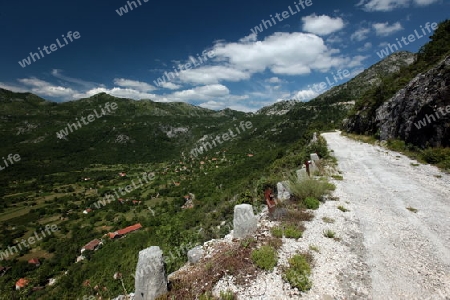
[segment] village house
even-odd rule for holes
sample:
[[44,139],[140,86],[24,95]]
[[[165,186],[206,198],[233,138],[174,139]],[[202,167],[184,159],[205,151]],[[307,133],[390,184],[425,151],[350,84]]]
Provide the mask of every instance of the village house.
[[20,278],[16,283],[15,286],[16,290],[19,290],[26,287],[27,286],[29,282],[28,280],[24,278]]
[[80,252],[82,253],[87,250],[90,251],[94,251],[98,250],[98,248],[102,245],[103,245],[102,241],[98,239],[95,239],[89,242],[89,243],[82,247]]
[[108,233],[110,239],[114,239],[119,238],[127,234],[138,230],[142,228],[142,225],[139,223],[136,224],[117,231]]
[[33,258],[29,260],[28,259],[28,263],[34,265],[36,266],[34,267],[38,267],[40,266],[40,262],[38,258]]

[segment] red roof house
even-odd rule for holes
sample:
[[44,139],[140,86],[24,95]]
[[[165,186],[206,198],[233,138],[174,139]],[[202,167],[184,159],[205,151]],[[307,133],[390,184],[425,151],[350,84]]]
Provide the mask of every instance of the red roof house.
[[133,232],[142,228],[142,225],[139,223],[136,224],[125,228],[112,233],[109,233],[109,237],[112,239],[121,237],[129,233]]
[[91,241],[83,247],[82,246],[81,253],[82,253],[86,250],[93,251],[97,250],[103,243],[98,239],[95,239]]
[[26,287],[28,285],[29,281],[27,279],[23,278],[22,278],[17,281],[15,287],[16,285],[16,290],[20,290],[22,288]]
[[40,266],[40,262],[38,258],[33,258],[29,260],[28,263],[31,264],[36,265],[34,266],[38,267]]

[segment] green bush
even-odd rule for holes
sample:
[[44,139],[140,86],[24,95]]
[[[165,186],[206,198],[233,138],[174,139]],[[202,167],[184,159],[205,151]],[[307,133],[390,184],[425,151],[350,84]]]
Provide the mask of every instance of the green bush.
[[320,202],[316,198],[312,197],[308,197],[303,201],[306,207],[306,208],[315,210],[319,208]]
[[292,238],[297,239],[302,237],[302,231],[301,231],[293,225],[290,225],[285,227],[285,237],[288,238]]
[[327,229],[329,230],[325,230],[323,233],[325,237],[330,238],[335,238],[335,232],[331,230]]
[[284,271],[283,278],[288,282],[289,282],[292,287],[296,287],[301,291],[305,291],[309,290],[312,286],[309,276],[311,273],[311,268],[305,257],[301,254],[297,254],[292,257],[288,260],[290,266]]
[[402,140],[391,139],[387,141],[387,147],[392,150],[395,151],[400,152],[405,151],[406,147],[406,145],[404,141]]
[[253,250],[251,256],[254,263],[260,268],[264,270],[272,271],[273,269],[276,265],[278,261],[277,253],[275,249],[273,247],[269,246],[262,246],[258,249]]
[[297,179],[297,175],[294,173],[289,176],[288,187],[292,194],[301,200],[305,200],[306,198],[311,197],[316,199],[320,199],[323,196],[327,194],[331,191],[335,189],[335,186],[325,180],[317,180],[310,178],[305,178],[300,181]]
[[337,207],[337,208],[343,212],[347,212],[350,211],[343,206],[341,205]]
[[314,153],[318,154],[320,158],[325,159],[329,157],[329,152],[326,140],[321,136],[318,136],[318,139],[316,143],[312,143],[307,146],[303,151],[304,155],[304,159],[309,160],[310,158],[310,154]]
[[279,238],[283,237],[283,235],[287,238],[292,238],[297,239],[302,237],[302,231],[294,225],[292,224],[284,224],[284,225],[271,228],[271,234],[275,237]]
[[437,164],[445,161],[448,160],[450,161],[450,148],[429,148],[427,149],[422,151],[421,155],[424,160],[428,163],[433,164]]
[[[211,292],[207,292],[204,294],[200,295],[199,300],[214,300],[214,298]],[[164,299],[166,299],[165,297]]]
[[343,180],[344,179],[342,175],[332,175],[331,177],[336,180]]
[[284,228],[276,226],[278,227],[275,227],[271,228],[271,234],[275,237],[279,238],[283,237],[283,229]]

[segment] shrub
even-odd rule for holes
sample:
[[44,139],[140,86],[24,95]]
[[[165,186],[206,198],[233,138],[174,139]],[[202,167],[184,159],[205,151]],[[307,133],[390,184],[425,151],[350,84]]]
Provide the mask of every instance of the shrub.
[[301,291],[307,291],[312,287],[312,283],[309,279],[309,275],[311,274],[311,268],[306,258],[302,254],[298,254],[291,257],[288,261],[290,266],[284,271],[283,278],[288,282],[289,282],[292,287],[296,287]]
[[319,208],[320,202],[316,198],[312,197],[308,197],[303,201],[306,207],[306,208],[315,210]]
[[311,153],[315,153],[319,155],[319,157],[323,159],[327,159],[329,156],[329,152],[326,141],[322,136],[318,136],[318,139],[316,143],[312,143],[307,146],[303,151],[304,155],[304,159],[309,159]]
[[328,238],[334,238],[335,236],[335,232],[331,230],[327,229],[329,230],[324,231],[324,236]]
[[424,160],[428,163],[433,164],[437,164],[447,160],[450,160],[450,148],[429,148],[427,149],[422,151],[421,155]]
[[323,217],[322,220],[326,223],[333,223],[336,221],[334,219],[327,217]]
[[387,141],[387,145],[389,149],[399,152],[405,151],[406,147],[406,145],[404,141],[400,140],[391,139]]
[[251,254],[251,257],[254,263],[260,268],[264,270],[270,271],[274,270],[273,269],[276,265],[278,261],[277,253],[275,249],[273,247],[264,245],[266,246],[262,246],[258,249],[253,250]]
[[329,183],[325,180],[317,180],[310,178],[305,178],[299,181],[295,173],[289,176],[288,187],[292,194],[299,199],[302,200],[306,199],[308,197],[319,199],[323,196],[330,193],[329,192],[335,189],[334,185]]
[[297,223],[301,221],[311,221],[314,217],[314,216],[311,212],[303,210],[294,209],[290,209],[288,212],[286,217],[284,218],[285,220]]
[[287,238],[292,238],[297,239],[301,237],[302,237],[302,232],[298,227],[293,224],[285,224],[281,226],[273,227],[271,230],[272,235],[277,238],[279,238],[283,237],[283,235]]
[[343,180],[344,179],[342,175],[332,175],[331,177],[336,180]]
[[255,239],[252,237],[248,237],[250,238],[246,238],[242,240],[241,241],[240,243],[241,247],[246,248],[251,247],[254,243],[255,245]]
[[292,225],[285,227],[285,237],[288,238],[292,238],[297,239],[302,237],[302,231],[299,230],[299,229]]
[[279,238],[283,237],[283,228],[278,226],[276,227],[271,228],[271,234],[275,237]]
[[281,238],[273,237],[268,237],[266,241],[266,245],[270,246],[276,249],[277,251],[283,244]]
[[[211,292],[207,292],[205,293],[201,295],[200,294],[199,300],[214,300],[214,298]],[[165,297],[164,299],[166,299]]]
[[318,246],[314,245],[309,245],[309,249],[311,250],[319,253],[320,251]]
[[343,212],[347,212],[350,211],[343,206],[341,205],[337,207],[337,208]]

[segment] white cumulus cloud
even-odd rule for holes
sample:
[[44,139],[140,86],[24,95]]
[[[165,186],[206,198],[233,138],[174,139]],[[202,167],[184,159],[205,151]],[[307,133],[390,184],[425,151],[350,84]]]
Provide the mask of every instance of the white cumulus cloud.
[[351,40],[362,41],[366,39],[367,39],[367,35],[370,33],[370,29],[368,28],[361,28],[356,31],[350,36]]
[[400,22],[397,22],[391,25],[387,22],[383,23],[374,23],[372,26],[375,30],[377,36],[388,36],[397,32],[403,29],[402,24],[401,26]]
[[161,87],[172,90],[177,90],[181,88],[183,86],[175,84],[171,82],[162,82],[160,85]]
[[198,84],[213,84],[218,83],[221,81],[229,81],[234,82],[239,81],[250,78],[250,73],[239,69],[222,65],[223,66],[205,66],[194,69],[186,70],[179,73],[180,74],[179,78],[181,82],[187,83]]
[[345,26],[344,22],[340,17],[334,18],[325,15],[317,16],[314,13],[313,15],[307,16],[302,18],[303,24],[303,30],[309,32],[319,35],[327,35],[340,30]]
[[[249,44],[247,43],[228,43],[218,42],[213,49],[216,54],[216,61],[228,63],[230,68],[241,70],[252,73],[261,73],[268,69],[275,74],[295,75],[308,74],[313,70],[318,70],[324,72],[333,67],[338,67],[345,63],[347,59],[342,56],[332,56],[339,51],[327,47],[322,38],[313,34],[297,32],[291,33],[281,32],[277,32],[261,41]],[[197,70],[202,71],[203,67]]]
[[127,88],[131,88],[144,92],[156,90],[157,88],[149,84],[144,82],[127,79],[121,78],[115,78],[114,80],[114,84],[118,86]]

